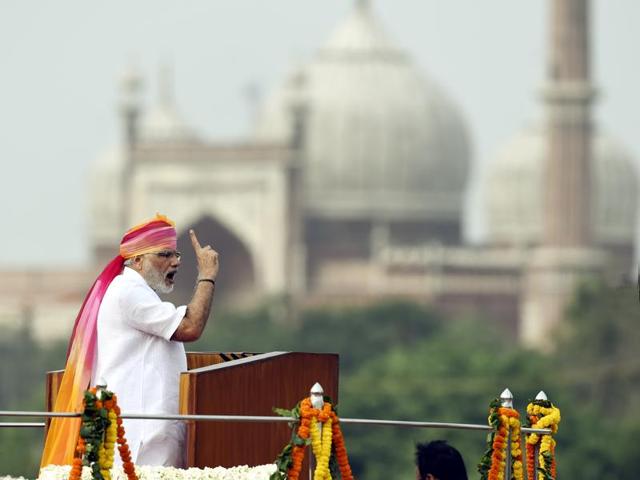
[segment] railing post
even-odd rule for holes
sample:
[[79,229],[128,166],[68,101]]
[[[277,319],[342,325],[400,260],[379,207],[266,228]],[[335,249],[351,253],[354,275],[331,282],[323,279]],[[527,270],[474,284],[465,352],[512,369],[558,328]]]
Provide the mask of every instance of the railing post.
[[[512,463],[511,446],[511,429],[509,423],[507,426],[507,443],[505,463],[505,472],[504,480],[511,480]],[[501,407],[513,409],[513,396],[509,389],[505,387],[505,390],[500,394]]]
[[[540,448],[541,442],[537,442],[534,447],[534,479],[530,480],[536,480],[538,473],[538,468],[540,467],[539,462],[539,458]],[[536,396],[534,400],[549,400],[545,392],[541,390]]]
[[[322,410],[324,403],[324,394],[323,387],[317,382],[310,388],[310,400],[313,407],[317,409]],[[314,472],[317,459],[315,457],[312,453],[312,448],[309,448],[310,452],[308,456],[309,460],[309,480],[313,480],[313,472]],[[323,426],[321,422],[317,422],[320,435],[322,439],[322,432]]]

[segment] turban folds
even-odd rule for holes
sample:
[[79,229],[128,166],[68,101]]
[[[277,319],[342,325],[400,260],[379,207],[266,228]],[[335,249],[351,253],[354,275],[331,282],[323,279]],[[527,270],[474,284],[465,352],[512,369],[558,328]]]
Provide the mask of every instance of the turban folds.
[[[162,215],[157,215],[153,219],[138,225],[127,231],[121,240],[119,253],[105,268],[95,281],[88,293],[76,318],[69,344],[65,369],[53,410],[57,412],[81,412],[84,391],[89,387],[96,352],[97,336],[97,319],[100,306],[107,289],[115,277],[122,273],[125,260],[136,256],[176,248],[177,238],[174,222]],[[53,418],[48,430],[40,466],[51,464],[59,465],[72,464],[81,421],[81,418]]]
[[165,216],[157,215],[154,219],[134,227],[127,231],[123,237],[120,246],[120,256],[126,259],[148,253],[153,253],[167,249],[171,249],[175,250],[177,245],[177,236],[174,223]]

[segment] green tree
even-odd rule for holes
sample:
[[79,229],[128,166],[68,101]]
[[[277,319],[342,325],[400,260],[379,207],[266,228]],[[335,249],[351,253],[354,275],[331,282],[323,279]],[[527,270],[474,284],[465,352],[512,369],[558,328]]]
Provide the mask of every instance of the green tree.
[[[611,288],[598,282],[580,286],[559,332],[556,352],[544,355],[520,348],[505,334],[481,319],[458,320],[444,317],[423,306],[398,301],[357,308],[319,308],[303,312],[295,328],[285,324],[283,306],[276,301],[249,312],[218,312],[200,341],[187,347],[191,350],[248,351],[259,352],[286,350],[340,353],[341,363],[340,414],[344,417],[392,419],[486,424],[488,402],[508,386],[515,395],[517,409],[523,413],[527,402],[542,388],[562,411],[557,450],[559,478],[609,479],[634,478],[640,425],[640,359],[635,352],[640,341],[637,294],[632,288]],[[356,476],[370,480],[413,477],[413,452],[415,442],[445,438],[462,451],[470,478],[475,478],[475,466],[485,446],[485,433],[470,431],[409,429],[375,426],[344,425],[347,446]],[[6,332],[0,340],[0,409],[39,410],[43,405],[43,372],[63,366],[65,344],[38,346],[27,329]],[[34,477],[42,445],[42,431],[0,429],[0,473]]]
[[[28,327],[13,330],[4,330],[0,344],[0,410],[39,411],[44,409],[44,372],[63,366],[66,345],[57,341],[47,346],[37,345]],[[43,444],[43,430],[38,428],[0,428],[0,475],[7,474],[17,476],[36,477]],[[27,421],[25,422],[42,422],[42,418],[21,418],[8,417],[1,420],[5,422]]]
[[637,320],[640,308],[635,287],[613,287],[597,281],[581,284],[567,313],[567,320],[560,334],[561,338],[553,358],[557,369],[557,402],[564,413],[558,436],[559,452],[559,474],[566,478],[620,479],[636,477],[637,443],[640,431],[640,357],[636,354],[640,339]]
[[[343,415],[372,418],[442,422],[487,424],[488,403],[507,386],[515,393],[521,411],[527,396],[537,393],[530,390],[541,386],[543,366],[548,362],[540,355],[514,348],[503,335],[478,321],[452,322],[410,349],[395,348],[382,357],[365,364],[345,382],[342,399]],[[436,439],[446,439],[462,452],[471,479],[475,476],[475,466],[485,447],[486,432],[461,430],[408,429],[385,427],[348,427],[347,436],[357,474],[368,480],[386,479],[392,471],[394,478],[412,478],[414,467],[413,456],[415,443]]]
[[[561,409],[563,417],[558,436],[558,470],[560,478],[635,478],[635,462],[640,421],[640,390],[637,348],[639,338],[637,293],[631,288],[611,288],[599,282],[580,286],[568,312],[566,321],[558,333],[557,350],[549,356],[527,351],[507,341],[504,336],[478,321],[450,322],[411,349],[391,348],[383,356],[361,364],[344,382],[341,399],[343,415],[376,418],[485,423],[487,403],[507,385],[515,394],[517,410],[524,412],[527,401],[542,388]],[[381,427],[356,428],[348,427],[347,438],[356,471],[367,480],[388,478],[391,471],[395,477],[411,478],[413,468],[412,455],[414,442],[438,438],[448,439],[462,451],[471,477],[475,477],[475,465],[484,447],[484,439],[473,432],[404,430]]]
[[294,326],[287,325],[282,319],[286,313],[278,305],[268,304],[250,312],[223,312],[212,319],[201,340],[189,346],[189,350],[268,352],[266,351],[283,350],[340,353],[340,369],[343,374],[357,368],[369,359],[380,356],[389,349],[398,346],[409,347],[428,336],[442,324],[441,318],[430,309],[414,304],[403,302],[384,302],[366,307],[354,307],[311,309],[303,312],[298,324]]

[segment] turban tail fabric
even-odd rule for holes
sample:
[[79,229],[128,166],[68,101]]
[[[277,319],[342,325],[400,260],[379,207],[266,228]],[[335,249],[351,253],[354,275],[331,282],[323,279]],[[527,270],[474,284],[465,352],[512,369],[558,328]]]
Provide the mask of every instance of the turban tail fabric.
[[[136,226],[127,231],[121,241],[119,254],[110,262],[98,277],[89,291],[76,318],[68,348],[66,365],[53,410],[55,412],[82,412],[84,391],[89,387],[96,354],[97,336],[97,321],[99,309],[107,289],[115,277],[122,273],[125,260],[136,256],[168,249],[176,250],[177,238],[174,222],[161,215],[157,215],[154,219]],[[41,461],[41,467],[48,465],[72,465],[81,422],[81,418],[63,418],[57,417],[52,419],[48,430]]]

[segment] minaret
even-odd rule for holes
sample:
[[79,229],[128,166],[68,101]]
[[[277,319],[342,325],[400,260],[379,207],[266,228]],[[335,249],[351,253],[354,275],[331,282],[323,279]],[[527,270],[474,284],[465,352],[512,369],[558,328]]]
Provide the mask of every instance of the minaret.
[[590,76],[589,19],[589,0],[551,0],[550,5],[551,9],[549,42],[550,52],[547,68],[547,83],[543,93],[546,110],[548,157],[544,172],[544,183],[546,187],[543,243],[548,246],[569,247],[585,247],[590,245],[590,195],[591,133],[592,129],[591,110],[595,92]]
[[137,141],[138,127],[138,123],[141,111],[140,100],[140,96],[142,88],[142,79],[137,70],[134,66],[130,65],[123,73],[119,81],[120,92],[119,107],[122,120],[123,130],[123,142],[126,147],[133,148]]
[[299,306],[306,290],[306,267],[305,224],[304,172],[306,160],[308,124],[310,114],[306,90],[307,84],[306,74],[302,69],[298,69],[292,76],[290,80],[290,90],[291,94],[289,100],[291,127],[289,142],[292,155],[292,160],[288,173],[288,192],[289,198],[287,216],[287,262],[285,267],[287,283],[286,289],[288,296],[288,322],[294,324],[298,322]]
[[592,198],[591,185],[591,147],[592,129],[591,110],[595,95],[590,73],[589,0],[549,0],[550,15],[549,42],[549,53],[546,84],[542,92],[546,117],[547,157],[543,172],[544,229],[541,245],[533,253],[524,278],[524,290],[522,302],[520,335],[524,344],[546,350],[553,348],[553,332],[562,320],[579,280],[600,273],[605,261],[604,252],[592,248],[590,203]]
[[134,170],[133,159],[133,154],[139,139],[139,124],[141,112],[141,102],[140,98],[143,84],[142,78],[135,67],[130,65],[121,76],[120,83],[120,99],[119,106],[122,122],[122,138],[124,161],[121,180],[121,204],[120,225],[118,230],[123,232],[128,230],[131,195],[131,179]]

